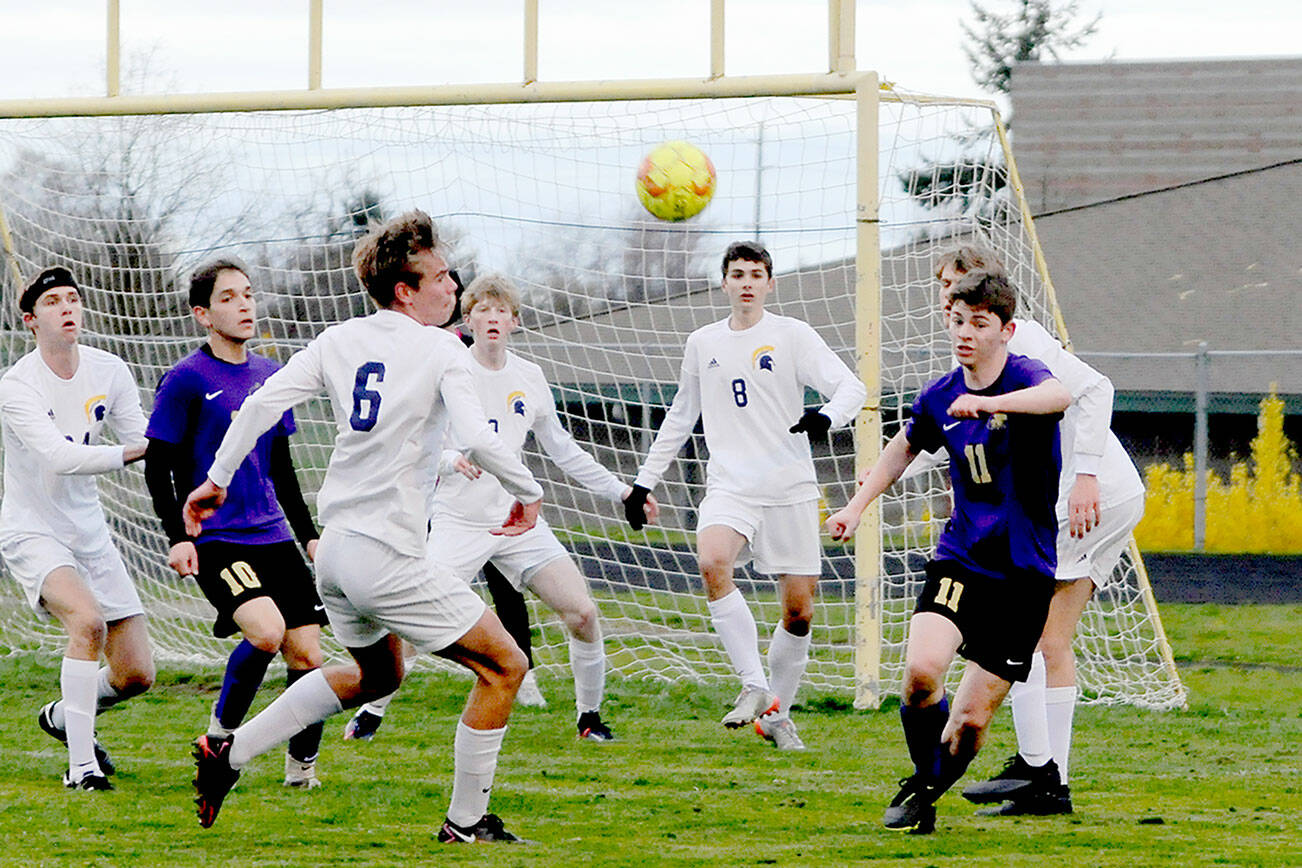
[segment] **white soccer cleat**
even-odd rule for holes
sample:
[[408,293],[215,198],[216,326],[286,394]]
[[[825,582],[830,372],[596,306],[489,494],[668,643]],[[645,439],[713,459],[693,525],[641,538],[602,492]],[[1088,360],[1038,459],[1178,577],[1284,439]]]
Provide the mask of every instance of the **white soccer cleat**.
[[766,740],[773,742],[777,750],[805,750],[806,746],[799,736],[794,722],[788,717],[778,718],[771,714],[758,718],[755,722],[756,733]]
[[520,705],[529,707],[544,708],[548,705],[538,686],[534,670],[530,669],[526,674],[516,695],[515,702]]
[[288,787],[311,790],[322,786],[322,782],[318,779],[315,773],[315,761],[309,762],[301,762],[288,753],[285,754],[285,773],[283,785]]
[[768,690],[755,687],[744,687],[734,703],[734,708],[721,719],[721,723],[727,728],[738,728],[751,723],[761,716],[778,710],[780,704],[777,695]]

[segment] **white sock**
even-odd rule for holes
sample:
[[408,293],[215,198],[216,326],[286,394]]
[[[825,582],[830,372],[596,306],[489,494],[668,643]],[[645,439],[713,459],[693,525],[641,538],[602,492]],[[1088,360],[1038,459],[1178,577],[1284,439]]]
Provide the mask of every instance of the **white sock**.
[[1028,765],[1035,767],[1042,766],[1052,758],[1045,702],[1046,692],[1045,684],[1046,672],[1043,654],[1037,651],[1033,654],[1030,672],[1025,682],[1015,682],[1009,692],[1010,701],[1018,744],[1019,752]]
[[744,687],[757,687],[765,690],[769,688],[758,649],[758,633],[756,623],[740,591],[736,590],[722,598],[708,602],[712,625],[722,640],[725,650]]
[[98,770],[93,747],[96,686],[99,665],[97,661],[88,661],[64,657],[62,661],[60,682],[64,715],[64,730],[66,735],[71,779],[78,780],[84,775]]
[[569,649],[575,688],[576,709],[580,713],[599,709],[604,695],[606,660],[603,641],[585,642],[572,635],[569,640]]
[[110,681],[111,670],[105,665],[97,671],[97,713],[112,707],[124,699],[117,689],[113,687]]
[[1045,707],[1048,724],[1048,731],[1054,759],[1058,766],[1062,784],[1068,783],[1068,764],[1071,746],[1074,714],[1077,697],[1077,689],[1075,685],[1045,689]]
[[342,705],[327,681],[322,669],[317,669],[301,678],[288,688],[261,712],[235,730],[230,753],[230,765],[238,770],[253,758],[274,748],[305,728],[341,711]]
[[779,623],[774,629],[769,645],[768,656],[769,673],[773,691],[778,695],[780,702],[779,716],[788,717],[808,662],[811,634],[807,633],[803,636],[796,636],[788,631]]
[[378,717],[383,717],[388,705],[396,695],[396,691],[387,695],[366,703],[362,706],[362,710],[366,711]]
[[475,730],[459,720],[454,741],[454,781],[447,818],[456,825],[464,827],[475,824],[487,813],[498,757],[507,727],[485,730]]

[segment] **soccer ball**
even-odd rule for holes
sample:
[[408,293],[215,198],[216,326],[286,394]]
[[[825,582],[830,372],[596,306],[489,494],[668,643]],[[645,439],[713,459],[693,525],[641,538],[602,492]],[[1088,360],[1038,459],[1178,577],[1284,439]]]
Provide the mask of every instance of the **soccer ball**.
[[705,208],[713,196],[717,178],[715,169],[709,158],[698,148],[684,141],[675,140],[663,143],[650,152],[641,163],[636,176],[636,192],[643,206],[656,218],[669,221],[679,221],[692,217]]

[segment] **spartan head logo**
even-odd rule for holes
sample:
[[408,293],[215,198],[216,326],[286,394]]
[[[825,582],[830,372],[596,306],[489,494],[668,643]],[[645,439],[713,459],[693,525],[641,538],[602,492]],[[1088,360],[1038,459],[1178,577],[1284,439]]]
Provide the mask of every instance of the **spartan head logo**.
[[87,400],[84,406],[86,417],[86,421],[91,424],[103,421],[106,415],[107,410],[106,403],[107,395],[101,394],[93,397]]
[[510,412],[516,414],[523,416],[525,415],[525,394],[521,391],[515,391],[508,396],[507,403]]
[[759,370],[775,371],[774,347],[766,345],[755,350],[752,355],[752,364],[754,369]]
[[986,428],[990,431],[1002,430],[1006,426],[1007,416],[1003,413],[993,413],[987,421]]

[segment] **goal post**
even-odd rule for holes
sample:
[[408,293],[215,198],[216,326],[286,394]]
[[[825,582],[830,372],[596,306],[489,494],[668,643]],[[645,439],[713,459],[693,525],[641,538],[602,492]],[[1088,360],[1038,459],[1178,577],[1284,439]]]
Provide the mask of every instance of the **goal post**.
[[[773,252],[778,286],[773,309],[808,321],[869,386],[869,401],[852,432],[838,432],[814,454],[826,506],[843,504],[924,383],[947,370],[952,360],[936,311],[931,262],[943,246],[974,237],[997,249],[1027,301],[1027,315],[1053,329],[1061,319],[992,104],[908,94],[856,73],[682,82],[581,83],[365,93],[308,91],[295,104],[227,95],[0,105],[0,216],[6,268],[0,270],[0,365],[9,366],[31,346],[12,304],[23,278],[54,262],[69,266],[87,288],[86,342],[120,354],[132,368],[147,410],[160,375],[201,340],[183,299],[186,275],[203,260],[233,253],[248,262],[260,301],[258,350],[284,360],[329,324],[369,310],[347,256],[368,221],[419,206],[431,212],[465,272],[504,271],[524,290],[523,325],[512,346],[549,376],[565,426],[603,463],[630,480],[673,396],[686,334],[725,315],[717,259],[729,240],[760,237]],[[602,613],[613,677],[724,681],[731,673],[711,628],[692,549],[695,514],[704,490],[704,445],[694,437],[657,493],[665,507],[662,527],[630,534],[614,509],[572,484],[530,446],[526,458],[546,487],[545,515],[587,574]],[[853,546],[827,544],[806,690],[852,697],[857,707],[872,707],[899,688],[907,617],[946,509],[945,480],[934,472],[891,493],[869,512]],[[1172,708],[1184,699],[1137,555],[1133,551],[1113,590],[1090,605],[1079,642],[1086,699]],[[159,659],[180,664],[219,663],[230,648],[209,634],[210,611],[192,583],[173,576],[138,468],[99,482],[112,531],[143,594]],[[719,191],[703,215],[680,224],[655,222],[637,207],[632,181],[639,158],[658,142],[678,137],[698,144],[720,168]],[[319,400],[298,407],[293,455],[310,502],[328,461],[332,430],[329,409]],[[0,653],[59,648],[59,631],[34,619],[8,577],[0,581]],[[566,669],[566,640],[559,619],[532,603],[543,674]],[[781,613],[771,582],[742,573],[764,640]]]

